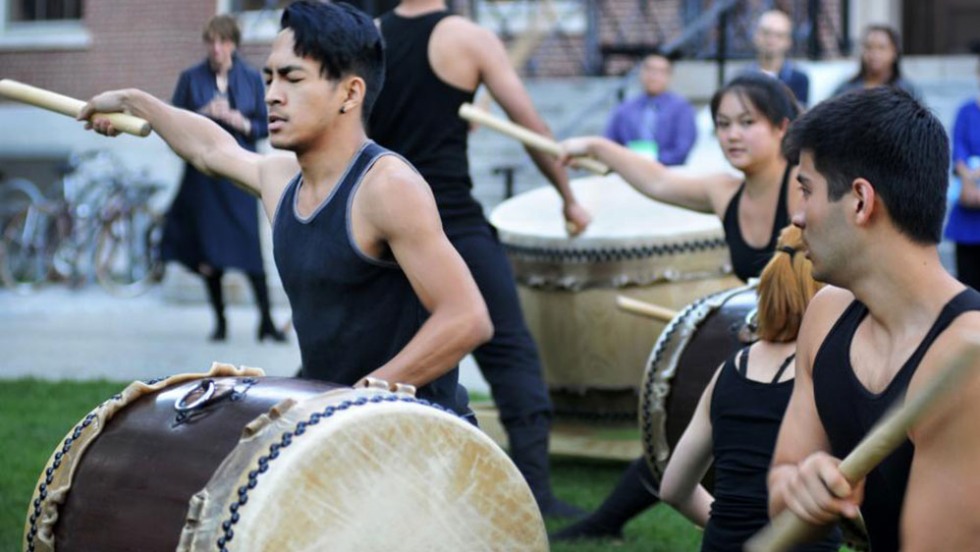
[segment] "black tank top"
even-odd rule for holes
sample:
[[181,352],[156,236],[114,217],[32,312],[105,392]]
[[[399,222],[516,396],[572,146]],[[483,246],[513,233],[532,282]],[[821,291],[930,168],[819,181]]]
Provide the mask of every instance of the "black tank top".
[[790,218],[786,205],[791,167],[788,165],[783,177],[775,217],[770,239],[767,245],[760,249],[755,248],[746,243],[742,235],[738,222],[738,208],[745,186],[744,181],[727,206],[723,220],[723,227],[727,244],[729,248],[733,270],[738,278],[745,281],[752,277],[758,277],[774,253],[780,231],[789,224]]
[[[856,300],[845,310],[825,339],[814,360],[813,373],[814,397],[817,410],[828,437],[834,457],[844,458],[866,435],[892,404],[903,400],[909,383],[924,355],[935,340],[957,316],[967,311],[980,310],[980,294],[969,287],[946,304],[921,343],[884,390],[878,394],[871,393],[857,378],[850,362],[850,351],[854,335],[860,323],[868,315],[868,308]],[[865,496],[861,510],[866,523],[872,550],[888,551],[900,549],[899,536],[899,522],[914,449],[913,445],[907,438],[902,445],[875,468],[867,477]]]
[[[768,523],[767,475],[781,422],[792,391],[793,380],[779,382],[779,377],[792,360],[792,356],[786,360],[771,383],[755,381],[746,377],[745,372],[748,347],[726,359],[716,382],[710,404],[715,477],[714,496],[709,519],[702,538],[702,551],[740,551],[744,542]],[[838,551],[841,539],[839,531],[834,531],[820,542],[795,549],[801,551]],[[736,369],[735,357],[740,359],[740,369]]]
[[400,154],[413,164],[432,188],[447,234],[452,235],[459,225],[485,224],[482,208],[471,196],[472,183],[470,178],[467,155],[468,125],[458,114],[459,105],[473,100],[474,92],[457,88],[443,81],[434,72],[428,60],[428,44],[435,25],[452,14],[444,10],[410,18],[402,17],[391,11],[380,17],[381,32],[385,42],[385,83],[373,108],[369,123],[369,135],[379,144]]
[[[370,258],[355,245],[349,216],[353,197],[365,174],[379,158],[392,153],[371,142],[366,142],[352,160],[346,172],[328,198],[307,218],[300,217],[297,211],[297,191],[301,185],[301,174],[292,180],[282,195],[273,222],[274,257],[286,293],[292,307],[292,319],[300,347],[304,377],[351,385],[395,356],[416,333],[428,315],[403,272],[395,262]],[[457,405],[458,370],[454,369],[418,391],[417,396],[463,413],[464,405]]]

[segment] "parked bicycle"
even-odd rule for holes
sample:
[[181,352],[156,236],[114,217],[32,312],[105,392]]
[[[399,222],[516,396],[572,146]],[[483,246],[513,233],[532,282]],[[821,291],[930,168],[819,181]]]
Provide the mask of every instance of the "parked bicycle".
[[95,151],[72,156],[62,171],[63,198],[33,197],[26,207],[12,216],[3,231],[0,253],[0,278],[8,286],[21,293],[31,292],[50,278],[62,279],[75,288],[96,279],[111,293],[133,295],[144,290],[162,271],[159,255],[160,219],[147,207],[147,200],[162,187],[125,172],[118,160],[105,151]]
[[5,228],[8,221],[13,217],[24,210],[30,203],[42,200],[43,195],[39,188],[28,179],[17,177],[8,177],[0,172],[0,231]]
[[163,225],[162,217],[150,209],[149,200],[162,188],[156,184],[140,182],[126,187],[119,194],[115,195],[105,209],[105,215],[96,250],[96,276],[99,282],[106,290],[115,295],[130,297],[143,293],[153,284],[159,282],[163,278],[164,265],[160,253]]

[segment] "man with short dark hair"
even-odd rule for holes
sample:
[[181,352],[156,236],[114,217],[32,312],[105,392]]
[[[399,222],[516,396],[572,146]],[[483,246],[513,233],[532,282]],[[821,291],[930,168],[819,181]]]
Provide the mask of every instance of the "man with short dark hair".
[[[467,156],[468,124],[456,115],[461,104],[472,101],[476,89],[483,83],[512,120],[543,135],[549,132],[509,61],[502,43],[494,34],[464,18],[449,13],[443,0],[403,0],[396,9],[378,19],[389,61],[386,70],[386,84],[372,114],[369,131],[372,138],[404,156],[417,168],[432,188],[447,235],[470,268],[489,309],[496,333],[491,341],[472,352],[490,388],[509,441],[509,451],[545,515],[571,516],[585,513],[556,499],[551,490],[548,450],[551,405],[543,378],[538,352],[523,317],[509,260],[473,194]],[[575,234],[584,230],[591,219],[573,195],[565,169],[552,157],[536,150],[527,150],[542,174],[550,181],[561,198],[563,216]],[[558,213],[540,214],[558,217]]]
[[604,135],[611,140],[660,161],[664,165],[680,165],[685,162],[696,140],[697,134],[693,107],[685,98],[669,90],[673,72],[673,64],[668,56],[658,53],[646,55],[641,64],[639,77],[643,90],[642,94],[625,101],[617,107],[608,120]]
[[980,435],[975,428],[980,416],[980,378],[974,376],[936,407],[909,434],[909,439],[860,482],[848,483],[838,469],[839,459],[849,454],[889,407],[917,394],[937,373],[957,347],[962,332],[980,332],[980,294],[957,281],[942,266],[937,250],[943,224],[949,160],[948,138],[940,122],[907,92],[889,86],[849,93],[821,103],[792,124],[784,144],[789,159],[799,161],[798,177],[805,201],[792,220],[802,229],[815,278],[833,285],[820,292],[808,306],[797,344],[797,365],[793,394],[783,421],[769,477],[770,511],[774,515],[787,507],[812,524],[829,524],[839,516],[856,517],[860,505],[873,550],[965,550],[975,548],[980,526],[980,494],[972,483],[980,456]]
[[[293,153],[264,156],[243,149],[215,123],[199,115],[169,106],[138,89],[107,92],[92,98],[79,117],[88,120],[95,113],[126,111],[146,119],[175,152],[203,172],[227,177],[259,197],[272,223],[276,264],[291,305],[302,358],[304,376],[349,385],[361,383],[366,376],[418,386],[418,395],[462,414],[469,414],[465,392],[458,384],[457,361],[476,346],[490,338],[492,328],[484,302],[466,266],[443,233],[433,197],[425,181],[405,161],[368,140],[363,126],[383,82],[384,61],[382,40],[369,17],[345,4],[302,1],[288,5],[264,69],[271,145]],[[88,125],[105,134],[118,134],[107,120],[94,116]]]

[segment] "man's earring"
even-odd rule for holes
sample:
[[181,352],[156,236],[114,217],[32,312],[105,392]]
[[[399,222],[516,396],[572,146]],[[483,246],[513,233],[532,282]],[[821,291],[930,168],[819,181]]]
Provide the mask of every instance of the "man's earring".
[[342,114],[346,113],[346,105],[342,105],[340,108],[340,113]]

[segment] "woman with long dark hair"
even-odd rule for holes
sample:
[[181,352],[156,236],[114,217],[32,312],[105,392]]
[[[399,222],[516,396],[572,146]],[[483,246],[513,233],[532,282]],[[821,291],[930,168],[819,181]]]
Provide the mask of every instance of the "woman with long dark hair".
[[919,96],[918,90],[902,75],[901,64],[902,47],[900,33],[891,26],[880,24],[872,24],[865,28],[861,43],[861,51],[859,72],[835,89],[834,96],[853,90],[878,86],[894,86],[904,89],[915,96]]
[[[695,175],[670,168],[604,138],[596,137],[572,138],[561,143],[568,158],[584,155],[595,157],[623,177],[635,189],[653,199],[704,213],[714,213],[722,221],[735,275],[744,281],[759,275],[775,251],[780,230],[789,224],[791,213],[800,200],[799,189],[794,183],[795,170],[782,154],[781,143],[789,125],[802,111],[792,91],[780,81],[763,74],[750,73],[736,77],[713,95],[710,106],[718,141],[728,162],[741,172],[741,177],[726,173]],[[586,538],[621,538],[624,523],[659,501],[657,482],[642,457],[631,463],[610,495],[595,512],[552,536],[553,540],[570,540]]]

